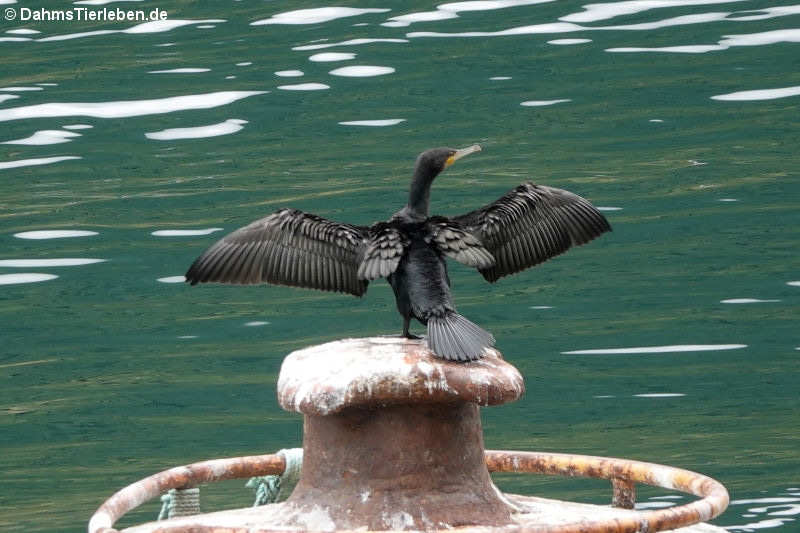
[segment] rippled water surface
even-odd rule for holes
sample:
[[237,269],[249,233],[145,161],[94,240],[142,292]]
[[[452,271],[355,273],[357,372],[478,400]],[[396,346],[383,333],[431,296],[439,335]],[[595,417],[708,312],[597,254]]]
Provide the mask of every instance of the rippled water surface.
[[[194,258],[221,235],[286,205],[360,225],[385,218],[404,203],[413,160],[426,147],[480,143],[484,150],[449,169],[435,184],[431,205],[440,214],[459,214],[494,199],[525,179],[569,189],[602,206],[615,231],[548,263],[490,286],[477,273],[454,263],[451,273],[458,310],[496,334],[501,351],[526,377],[528,392],[520,402],[483,411],[487,446],[629,457],[701,471],[722,481],[731,490],[732,506],[714,522],[735,531],[797,531],[800,512],[800,252],[800,133],[800,5],[784,0],[706,0],[622,1],[587,5],[569,0],[368,3],[136,1],[0,2],[0,288],[0,531],[78,532],[101,501],[121,486],[170,466],[216,457],[264,453],[301,444],[301,419],[278,408],[274,384],[283,355],[297,348],[343,337],[399,333],[401,322],[386,282],[373,283],[365,299],[279,287],[185,286],[181,276]],[[505,476],[497,479],[506,490],[606,503],[610,488],[592,481]],[[164,10],[166,21],[20,21],[23,10]],[[249,504],[253,495],[238,482],[210,489],[203,509]],[[639,505],[652,508],[689,501],[679,495],[644,488]],[[152,502],[123,521],[122,526],[156,517],[158,505]]]

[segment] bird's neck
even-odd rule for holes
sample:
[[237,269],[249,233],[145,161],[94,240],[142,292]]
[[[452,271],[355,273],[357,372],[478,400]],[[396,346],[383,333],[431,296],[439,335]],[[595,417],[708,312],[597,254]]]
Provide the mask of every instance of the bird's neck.
[[411,215],[417,218],[427,218],[429,212],[430,192],[431,186],[436,174],[421,172],[420,169],[416,169],[410,188],[407,210]]

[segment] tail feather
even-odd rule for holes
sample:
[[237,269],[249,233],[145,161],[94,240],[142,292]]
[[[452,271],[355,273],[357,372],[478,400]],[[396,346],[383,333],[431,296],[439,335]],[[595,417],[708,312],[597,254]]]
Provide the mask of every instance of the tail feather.
[[464,361],[473,361],[481,358],[485,349],[494,345],[495,341],[494,337],[489,333],[459,314],[455,313],[449,313],[442,317],[429,317],[427,326],[429,346],[436,356],[447,360]]

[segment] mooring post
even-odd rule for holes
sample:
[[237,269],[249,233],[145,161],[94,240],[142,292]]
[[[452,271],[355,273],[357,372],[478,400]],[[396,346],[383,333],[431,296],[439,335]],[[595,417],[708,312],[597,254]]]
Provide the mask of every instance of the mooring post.
[[284,409],[304,413],[304,462],[299,483],[287,502],[291,512],[286,515],[286,525],[314,529],[333,523],[337,529],[443,529],[466,525],[500,526],[511,523],[511,510],[498,495],[492,483],[485,462],[479,406],[494,405],[516,400],[524,391],[523,379],[514,367],[504,361],[496,350],[487,350],[485,358],[468,364],[435,359],[423,342],[393,337],[340,340],[292,353],[285,359],[278,381],[279,402]]

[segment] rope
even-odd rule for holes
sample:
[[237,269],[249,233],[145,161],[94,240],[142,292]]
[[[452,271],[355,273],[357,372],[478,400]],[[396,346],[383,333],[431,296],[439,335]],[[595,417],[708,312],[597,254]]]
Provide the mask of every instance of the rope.
[[196,487],[187,489],[171,489],[161,497],[162,507],[158,516],[158,520],[170,518],[195,515],[200,513],[200,506],[199,502],[200,496],[200,489]]
[[245,486],[249,488],[255,488],[256,492],[255,500],[253,506],[258,506],[285,500],[291,494],[299,479],[302,466],[303,454],[303,448],[294,448],[290,449],[283,449],[277,452],[277,455],[283,457],[286,465],[283,474],[253,477],[248,480]]

